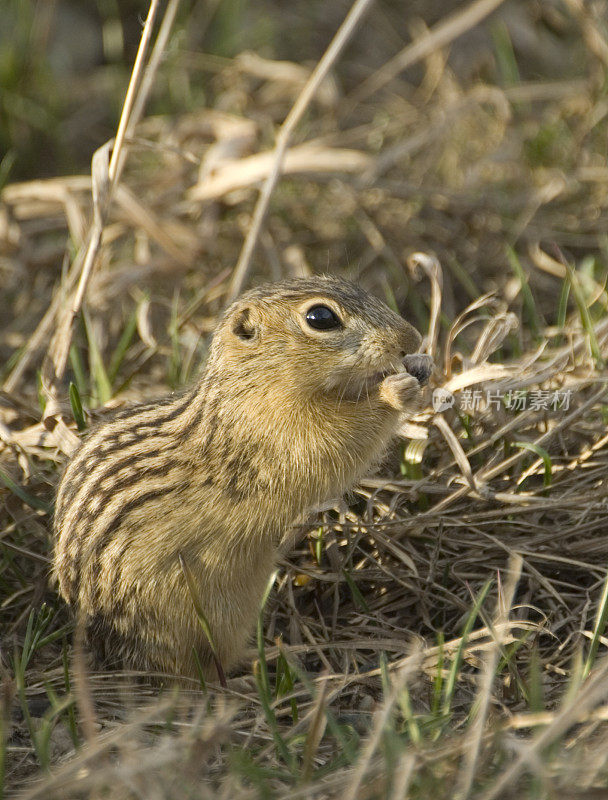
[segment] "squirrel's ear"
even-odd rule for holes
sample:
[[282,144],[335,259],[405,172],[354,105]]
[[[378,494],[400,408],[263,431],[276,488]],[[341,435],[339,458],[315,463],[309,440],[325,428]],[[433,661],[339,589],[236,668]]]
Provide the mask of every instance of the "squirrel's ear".
[[235,315],[231,327],[232,333],[241,340],[247,342],[253,342],[257,337],[259,333],[259,327],[255,322],[253,318],[252,309],[246,306],[238,311]]

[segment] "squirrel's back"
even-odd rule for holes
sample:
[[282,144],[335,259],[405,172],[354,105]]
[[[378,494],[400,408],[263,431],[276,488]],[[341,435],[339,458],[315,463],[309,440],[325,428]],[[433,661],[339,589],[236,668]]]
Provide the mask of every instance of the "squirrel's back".
[[[56,505],[54,566],[62,595],[83,617],[95,650],[106,660],[118,659],[136,667],[196,675],[194,652],[208,674],[212,674],[210,648],[195,611],[195,603],[203,609],[219,656],[226,669],[240,657],[275,560],[276,547],[286,527],[298,516],[350,488],[383,452],[403,412],[414,408],[420,385],[404,370],[403,359],[417,349],[420,337],[408,323],[362,289],[337,278],[293,280],[256,289],[239,298],[224,315],[213,338],[208,361],[199,383],[186,393],[124,410],[91,432],[68,465],[59,488]],[[193,598],[184,569],[194,578],[197,597]]]

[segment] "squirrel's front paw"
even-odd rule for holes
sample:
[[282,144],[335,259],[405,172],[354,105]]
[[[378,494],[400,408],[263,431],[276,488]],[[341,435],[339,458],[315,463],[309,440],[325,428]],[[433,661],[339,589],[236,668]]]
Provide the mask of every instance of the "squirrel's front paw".
[[382,382],[380,386],[380,398],[390,406],[400,411],[413,411],[417,410],[420,393],[420,385],[418,379],[406,372],[388,375]]

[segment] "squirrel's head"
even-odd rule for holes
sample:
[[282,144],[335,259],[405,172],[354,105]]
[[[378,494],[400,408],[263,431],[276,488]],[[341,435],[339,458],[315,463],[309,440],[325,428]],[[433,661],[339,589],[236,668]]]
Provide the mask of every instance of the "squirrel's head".
[[382,302],[355,284],[341,279],[327,276],[288,280],[259,287],[242,295],[227,310],[213,338],[208,366],[236,379],[255,373],[258,388],[271,394],[300,393],[309,396],[324,394],[348,400],[366,400],[370,392],[387,374],[403,371],[403,358],[419,349],[421,337],[411,325]]

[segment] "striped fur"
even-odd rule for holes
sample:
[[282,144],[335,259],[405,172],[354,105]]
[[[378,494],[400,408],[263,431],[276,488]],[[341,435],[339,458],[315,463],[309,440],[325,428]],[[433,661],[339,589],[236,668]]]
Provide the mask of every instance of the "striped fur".
[[[69,463],[59,487],[56,506],[54,568],[62,595],[85,619],[92,649],[102,661],[190,676],[195,675],[194,650],[212,678],[209,650],[179,563],[180,554],[196,579],[198,594],[225,669],[240,659],[276,557],[277,546],[288,524],[317,505],[343,493],[379,458],[395,430],[402,412],[412,408],[419,391],[418,383],[400,366],[404,355],[416,351],[420,338],[412,327],[380,302],[350,283],[330,278],[280,282],[245,294],[227,311],[214,336],[206,368],[198,384],[184,394],[126,409],[92,431]],[[330,304],[343,321],[342,330],[324,334],[308,331],[302,316],[311,303]],[[242,336],[243,319],[254,333]]]

